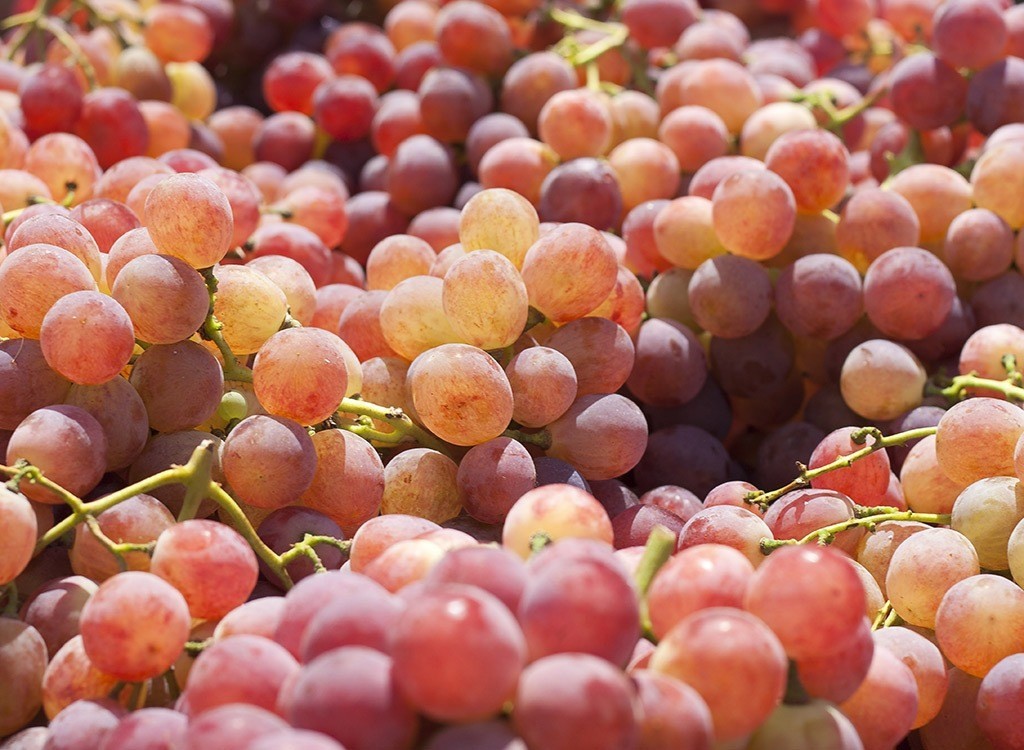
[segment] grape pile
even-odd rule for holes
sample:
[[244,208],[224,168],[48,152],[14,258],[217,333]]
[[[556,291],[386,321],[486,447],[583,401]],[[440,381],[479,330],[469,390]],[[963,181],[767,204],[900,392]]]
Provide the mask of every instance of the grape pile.
[[1024,747],[1024,8],[999,0],[556,0],[394,0],[333,4],[325,0],[9,0],[0,6],[0,748],[7,750],[892,750],[1019,750]]

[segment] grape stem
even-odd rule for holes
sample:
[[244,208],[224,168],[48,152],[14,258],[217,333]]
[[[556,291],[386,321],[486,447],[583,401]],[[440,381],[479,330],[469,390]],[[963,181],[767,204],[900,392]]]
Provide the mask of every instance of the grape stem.
[[200,332],[201,337],[214,343],[222,355],[224,375],[225,380],[241,382],[252,382],[252,370],[248,367],[239,363],[237,358],[223,337],[223,325],[216,317],[213,312],[217,289],[217,280],[211,267],[199,270],[204,278],[209,296],[209,310]]
[[763,554],[769,554],[776,549],[786,546],[816,543],[822,546],[826,546],[834,542],[836,535],[853,528],[864,527],[872,531],[877,524],[887,521],[913,521],[935,525],[948,525],[951,521],[951,514],[920,513],[908,510],[902,511],[892,508],[883,508],[886,512],[857,517],[821,528],[798,540],[789,539],[781,540],[763,538],[760,543],[760,548]]
[[[624,46],[628,39],[628,29],[624,24],[613,22],[598,21],[574,12],[558,8],[552,8],[549,12],[550,18],[569,29],[592,31],[604,34],[604,38],[583,47],[575,49],[565,55],[569,63],[575,67],[581,67],[597,60],[600,56],[613,49]],[[568,52],[570,48],[563,48],[562,53]]]
[[[232,526],[244,537],[256,554],[274,573],[286,588],[290,588],[293,583],[280,556],[268,547],[258,535],[236,501],[219,484],[210,479],[209,470],[214,448],[213,441],[203,441],[193,452],[188,462],[182,466],[174,466],[91,502],[84,502],[72,493],[46,478],[38,468],[27,464],[19,464],[13,467],[0,466],[0,473],[12,477],[18,482],[27,480],[47,489],[59,496],[72,510],[71,514],[48,530],[37,542],[33,555],[38,555],[44,548],[70,532],[80,524],[130,498],[170,484],[183,484],[190,490],[186,495],[186,503],[190,502],[190,496],[209,497],[217,503],[230,520]],[[144,545],[115,545],[111,551],[143,551]],[[325,543],[321,538],[315,543]]]
[[[782,496],[791,491],[809,486],[813,479],[829,472],[849,467],[857,460],[865,457],[883,448],[901,445],[909,441],[926,437],[935,434],[937,427],[926,427],[914,429],[888,436],[884,436],[877,427],[864,427],[853,433],[850,437],[854,443],[864,444],[864,448],[838,458],[827,464],[811,469],[802,464],[798,464],[799,476],[783,487],[769,492],[752,492],[747,494],[744,499],[748,503],[765,509]],[[874,443],[866,444],[868,436],[874,438]]]
[[670,558],[676,548],[676,537],[665,527],[659,524],[654,527],[648,537],[643,553],[637,567],[634,578],[635,583],[641,603],[641,628],[646,635],[653,637],[653,629],[646,601],[646,595],[656,574]]
[[886,621],[894,611],[890,600],[886,600],[882,607],[878,611],[871,625],[871,631],[873,632],[886,626]]
[[[382,406],[351,397],[343,399],[337,410],[337,416],[341,418],[338,424],[339,428],[348,430],[371,441],[393,445],[410,440],[414,441],[424,447],[432,449],[451,457],[451,447],[414,423],[400,408]],[[385,422],[393,428],[395,432],[385,433],[363,424],[355,423],[345,419],[346,414],[353,414]]]
[[974,373],[954,377],[948,386],[937,392],[952,401],[961,400],[967,395],[966,391],[972,388],[983,389],[998,392],[1008,399],[1013,401],[1024,402],[1024,388],[1016,384],[1020,378],[1020,374],[1012,370],[1009,377],[1005,381],[979,377]]
[[321,544],[334,547],[348,555],[351,548],[351,540],[340,540],[333,537],[306,533],[301,541],[294,543],[290,549],[280,555],[281,562],[285,566],[302,556],[308,557],[312,562],[317,573],[327,571],[314,547]]
[[550,433],[545,429],[532,433],[514,429],[506,429],[501,436],[514,439],[521,443],[534,445],[543,450],[551,448],[552,440]]
[[114,556],[121,571],[125,572],[129,569],[125,555],[131,552],[142,552],[151,556],[156,542],[144,543],[130,543],[126,542],[120,543],[116,542],[106,535],[95,516],[87,513],[84,518],[87,525],[95,539]]

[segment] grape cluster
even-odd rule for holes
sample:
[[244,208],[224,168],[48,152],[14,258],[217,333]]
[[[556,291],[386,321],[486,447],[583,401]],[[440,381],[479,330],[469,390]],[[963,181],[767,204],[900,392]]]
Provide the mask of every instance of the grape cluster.
[[0,604],[0,747],[9,750],[319,750],[405,750],[1016,749],[1024,747],[1024,234],[1024,12],[1002,0],[626,0],[584,4],[528,0],[254,1],[12,0],[0,21]]

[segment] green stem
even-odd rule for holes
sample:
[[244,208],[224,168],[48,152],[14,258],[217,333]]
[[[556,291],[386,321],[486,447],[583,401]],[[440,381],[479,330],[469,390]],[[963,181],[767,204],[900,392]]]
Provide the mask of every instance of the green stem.
[[675,550],[676,538],[666,527],[657,524],[649,534],[644,550],[635,573],[635,580],[638,592],[641,597],[645,596],[656,574],[669,559]]
[[156,542],[144,543],[131,543],[125,542],[119,543],[114,541],[104,532],[95,516],[85,515],[85,521],[94,538],[116,559],[118,566],[122,572],[128,570],[127,561],[124,556],[131,552],[143,552],[151,556]]
[[798,540],[777,540],[765,538],[761,540],[760,546],[763,553],[768,554],[774,550],[785,546],[810,544],[815,542],[820,545],[830,545],[834,540],[836,535],[844,531],[859,527],[872,528],[878,524],[887,521],[914,521],[927,524],[938,525],[948,525],[951,521],[951,514],[918,513],[909,510],[883,513],[849,520],[824,527],[813,532]]
[[447,456],[451,457],[451,448],[447,444],[417,425],[399,407],[385,407],[355,398],[348,397],[343,399],[337,410],[338,415],[353,414],[385,422],[394,429],[395,433],[384,433],[360,424],[354,425],[339,423],[339,427],[358,434],[362,433],[372,435],[366,439],[393,444],[409,440],[415,441],[421,446],[435,450]]
[[282,558],[269,548],[263,540],[259,537],[249,520],[232,497],[217,483],[211,482],[208,489],[210,497],[215,500],[231,521],[231,525],[245,538],[258,557],[266,563],[288,589],[294,584],[282,561]]
[[61,24],[55,22],[50,18],[44,16],[36,22],[38,26],[50,32],[58,42],[69,52],[75,63],[82,71],[85,76],[89,91],[94,90],[98,84],[95,68],[84,52],[81,46],[75,38],[63,28]]
[[875,631],[883,627],[886,620],[893,610],[891,600],[886,600],[882,607],[878,611],[871,625],[871,630]]
[[207,495],[207,489],[213,483],[212,472],[214,453],[212,449],[203,451],[197,456],[192,456],[197,459],[194,465],[190,480],[186,485],[186,491],[182,506],[177,517],[178,522],[195,518],[201,504]]
[[223,324],[214,316],[214,306],[216,298],[217,281],[212,268],[207,268],[200,271],[205,280],[209,296],[209,311],[200,331],[201,337],[213,342],[220,352],[224,362],[223,367],[225,380],[241,382],[252,382],[252,370],[238,362],[237,358],[230,348],[223,336]]
[[551,448],[552,440],[550,433],[545,428],[535,433],[530,433],[514,429],[507,429],[502,434],[503,437],[508,437],[516,440],[522,443],[535,445],[543,450]]
[[856,461],[884,448],[901,445],[909,441],[919,439],[936,433],[937,427],[923,427],[884,437],[876,427],[866,427],[860,429],[851,436],[854,443],[865,443],[868,437],[874,437],[874,442],[857,451],[840,457],[825,465],[811,469],[801,464],[799,476],[783,487],[769,492],[752,492],[745,497],[746,502],[757,505],[764,509],[788,492],[808,486],[813,479],[829,472],[849,467]]
[[1024,388],[1014,384],[1016,378],[1012,375],[1007,380],[997,380],[979,377],[972,373],[954,377],[949,386],[942,389],[938,392],[951,401],[959,400],[965,397],[967,389],[976,388],[998,392],[1009,400],[1024,401]]

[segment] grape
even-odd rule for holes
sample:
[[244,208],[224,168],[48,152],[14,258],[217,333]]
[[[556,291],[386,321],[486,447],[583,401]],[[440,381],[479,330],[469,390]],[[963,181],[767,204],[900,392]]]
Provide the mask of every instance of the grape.
[[694,269],[713,258],[726,252],[714,231],[712,215],[713,211],[711,200],[697,196],[686,196],[671,201],[660,210],[654,218],[653,231],[657,251],[662,258],[681,268]]
[[273,111],[297,111],[309,115],[313,114],[313,94],[320,83],[334,76],[334,71],[330,63],[322,56],[302,51],[292,51],[277,56],[271,61],[263,75],[262,84],[264,98]]
[[115,727],[108,733],[100,746],[100,750],[167,750],[185,739],[188,723],[186,717],[181,713],[165,708],[147,707],[123,716]]
[[341,745],[322,733],[295,729],[283,729],[262,736],[246,747],[253,750],[343,750]]
[[496,437],[502,433],[512,418],[512,391],[505,373],[495,361],[482,350],[463,344],[444,344],[425,352],[417,357],[410,368],[408,378],[408,388],[417,414],[425,426],[440,438],[458,445],[475,445]]
[[348,375],[345,360],[345,343],[334,334],[315,328],[292,328],[275,333],[260,348],[253,363],[253,379],[256,395],[269,413],[309,425],[321,422],[333,415],[347,391]]
[[69,251],[49,244],[35,244],[22,247],[11,253],[0,266],[0,321],[18,333],[31,338],[38,338],[45,315],[63,296],[80,291],[97,291],[96,282],[86,265]]
[[625,212],[649,200],[670,198],[677,194],[679,184],[679,165],[674,153],[667,146],[652,138],[639,137],[626,140],[615,147],[608,155],[609,164],[617,174]]
[[785,133],[772,143],[764,157],[767,168],[780,175],[792,191],[798,210],[814,213],[830,208],[844,196],[849,181],[848,152],[840,139],[826,130],[814,128]]
[[82,576],[67,576],[53,579],[40,587],[23,603],[19,614],[22,621],[36,629],[45,642],[48,655],[53,656],[68,641],[78,634],[81,609],[98,587],[95,582]]
[[776,281],[774,297],[776,310],[781,322],[796,335],[827,340],[834,339],[851,329],[862,314],[863,307],[860,275],[851,263],[835,256],[826,254],[812,254],[798,259],[784,268]]
[[802,685],[810,696],[835,703],[839,703],[851,697],[863,681],[869,670],[875,650],[875,646],[867,619],[863,618],[857,629],[839,647],[837,651],[826,656],[808,657],[795,662],[797,675]]
[[918,712],[918,691],[913,672],[896,655],[884,648],[876,648],[866,677],[853,695],[838,706],[856,728],[866,747],[878,748],[891,746],[905,736],[913,724]]
[[432,569],[423,582],[429,586],[452,583],[468,584],[494,595],[513,612],[517,611],[527,579],[527,572],[522,560],[513,553],[499,546],[476,545],[449,551]]
[[616,266],[614,254],[610,246],[597,231],[584,225],[571,223],[555,228],[531,246],[523,262],[522,273],[531,304],[555,322],[566,322],[583,316],[603,302],[615,286]]
[[75,383],[86,385],[99,385],[115,378],[130,360],[135,344],[131,319],[118,302],[98,292],[82,291],[68,294],[57,301],[44,316],[39,335],[44,357],[52,368]]
[[981,397],[961,401],[949,409],[939,422],[935,448],[940,468],[950,479],[963,485],[991,476],[1011,476],[1015,474],[1013,457],[1016,444],[1024,429],[1024,417],[1019,408],[1001,400]]
[[[592,540],[575,539],[564,541],[547,549],[532,561],[518,607],[518,618],[522,627],[531,661],[555,653],[577,652],[595,655],[618,665],[626,663],[639,635],[636,593],[627,572],[610,548]],[[585,580],[590,584],[583,588],[577,584]],[[555,623],[566,623],[565,628]]]
[[886,591],[895,611],[909,624],[934,628],[936,614],[943,596],[957,582],[978,574],[980,569],[977,554],[967,538],[952,529],[936,528],[916,533],[901,544],[892,555],[885,582]]
[[443,557],[446,551],[440,545],[425,538],[415,538],[400,541],[387,548],[383,553],[366,567],[365,575],[382,586],[391,593],[397,593],[403,589],[423,580]]
[[715,189],[712,199],[713,227],[724,248],[737,255],[756,260],[768,259],[778,254],[792,235],[796,212],[793,194],[784,181],[772,172],[763,170],[737,173],[723,179]]
[[148,133],[148,146],[146,150],[147,155],[157,157],[168,152],[188,147],[190,134],[188,120],[173,106],[166,102],[148,101],[139,103],[138,108],[145,122]]
[[[586,654],[556,654],[536,661],[523,670],[516,692],[513,726],[528,746],[556,750],[568,750],[582,746],[598,750],[637,747],[639,731],[633,705],[634,690],[626,675],[603,660]],[[552,684],[559,684],[559,691],[551,691]]]
[[916,512],[937,513],[950,513],[956,499],[968,482],[954,481],[948,477],[939,462],[936,452],[936,436],[928,436],[915,445],[905,460],[900,473],[900,479],[908,507]]
[[218,283],[213,309],[214,314],[223,325],[223,335],[231,350],[237,354],[247,354],[255,352],[282,326],[287,310],[287,297],[267,276],[257,270],[246,266],[218,266],[214,274]]
[[326,653],[347,646],[365,646],[390,656],[392,649],[392,634],[404,613],[406,606],[399,598],[378,588],[352,591],[344,598],[331,599],[325,607],[311,618],[302,638],[302,657],[305,664]]
[[715,112],[723,121],[730,133],[739,133],[746,119],[763,104],[763,98],[752,75],[738,63],[725,59],[712,59],[697,62],[679,83],[679,104],[686,106],[703,106]]
[[425,241],[431,248],[435,255],[431,263],[431,268],[436,260],[436,254],[459,241],[458,230],[461,207],[474,195],[480,191],[477,183],[466,183],[456,196],[455,207],[441,206],[426,210],[412,219],[407,230],[409,234]]
[[776,319],[770,317],[753,333],[737,338],[712,337],[709,349],[711,367],[717,381],[725,392],[735,397],[750,398],[777,398],[780,388],[786,385],[794,364],[794,346],[791,336]]
[[18,88],[18,94],[25,123],[25,129],[37,136],[55,132],[70,131],[81,114],[83,93],[78,81],[70,69],[60,65],[45,65],[23,78]]
[[970,175],[971,188],[975,203],[981,208],[992,212],[1014,229],[1019,229],[1024,223],[1024,215],[1015,196],[1015,186],[1017,182],[1017,173],[1014,168],[1024,159],[1022,144],[1016,141],[1009,141],[986,149],[975,164]]
[[625,330],[607,319],[588,317],[572,321],[556,330],[545,342],[546,347],[558,351],[568,359],[575,371],[577,383],[577,395],[612,393],[620,388],[630,373],[634,360],[634,346]]
[[538,209],[541,220],[549,222],[574,223],[585,224],[600,230],[614,229],[620,225],[624,206],[617,175],[606,162],[588,157],[581,157],[554,167],[541,184]]
[[538,117],[538,130],[541,140],[548,145],[565,161],[587,156],[595,157],[604,154],[611,144],[612,120],[608,106],[601,96],[587,89],[573,89],[554,93],[541,108]]
[[1007,40],[1007,29],[999,8],[973,0],[955,0],[938,9],[933,17],[932,46],[938,56],[956,68],[980,69],[1000,59]]
[[0,487],[0,503],[5,521],[2,531],[3,541],[0,545],[0,580],[6,584],[14,580],[26,568],[32,557],[35,540],[37,536],[37,521],[31,505],[25,496]]
[[50,722],[45,747],[57,750],[82,750],[98,747],[119,723],[119,719],[126,713],[124,708],[112,699],[105,699],[80,700],[70,705]]
[[193,727],[200,715],[222,706],[234,703],[243,703],[270,711],[274,710],[277,696],[283,685],[299,673],[299,665],[283,647],[266,638],[252,635],[237,635],[216,642],[202,652],[189,672],[187,688],[181,696]]
[[[748,734],[761,724],[782,701],[786,679],[786,656],[778,640],[760,619],[744,611],[726,607],[712,607],[694,613],[674,626],[659,643],[651,659],[650,667],[653,672],[677,678],[693,687],[706,702],[711,713],[716,740],[734,739]],[[742,680],[735,679],[738,674],[744,675]]]
[[563,459],[578,469],[583,476],[589,479],[611,479],[627,472],[638,463],[647,445],[646,423],[640,410],[634,403],[617,394],[580,396],[567,411],[547,428],[551,437],[551,445],[546,452],[550,456]]
[[[98,484],[105,470],[107,443],[100,424],[86,410],[73,406],[57,405],[37,409],[22,420],[8,440],[6,459],[8,466],[23,459],[40,469],[49,480],[80,497],[84,495]],[[20,491],[34,501],[50,504],[63,504],[63,498],[49,490],[26,481],[20,485]]]
[[983,677],[1003,658],[1024,650],[1024,631],[1021,627],[1021,612],[1024,608],[1024,592],[1014,583],[999,576],[987,574],[972,576],[953,585],[943,597],[935,617],[935,632],[944,655],[956,667],[977,677]]
[[337,331],[341,316],[349,304],[363,293],[363,290],[350,284],[338,283],[332,283],[315,290],[315,310],[309,325],[333,332]]
[[272,639],[284,612],[284,597],[269,595],[258,599],[252,599],[234,609],[218,621],[213,634],[214,640],[221,640],[228,637],[241,634],[257,635]]
[[816,701],[805,704],[784,704],[777,708],[762,726],[751,736],[748,748],[752,750],[766,750],[770,748],[785,747],[794,750],[809,750],[826,746],[844,750],[851,750],[864,747],[855,727],[835,706]]
[[447,5],[437,14],[434,28],[438,43],[445,60],[454,65],[487,75],[501,74],[511,62],[513,50],[511,34],[503,16],[498,12],[486,5],[457,0]]
[[[385,351],[374,348],[364,353],[374,356],[387,356],[396,352],[410,361],[436,347],[459,341],[459,337],[445,314],[443,304],[443,280],[432,276],[420,275],[402,281],[386,294],[380,306],[379,321],[382,336],[390,349]],[[349,309],[339,321],[339,334],[344,338],[349,338]]]
[[[526,642],[514,617],[496,598],[477,589],[456,585],[443,585],[424,592],[413,598],[400,616],[392,634],[393,677],[400,691],[413,706],[431,718],[452,722],[481,720],[495,715],[514,693],[517,680],[526,660]],[[444,671],[438,672],[436,656],[443,659]]]
[[444,311],[461,340],[483,349],[500,349],[512,344],[522,332],[528,316],[528,301],[527,288],[512,262],[500,253],[488,250],[477,250],[454,262],[444,277],[442,296]]
[[133,211],[123,203],[106,198],[96,197],[77,205],[71,213],[71,218],[80,223],[94,239],[101,252],[108,252],[116,240],[129,231],[141,227],[141,223]]
[[962,672],[954,667],[948,670],[948,688],[941,709],[934,720],[920,729],[919,733],[928,750],[951,750],[963,748],[992,748],[979,726],[979,717],[976,708],[978,694],[982,680]]
[[[107,537],[117,543],[150,544],[175,523],[174,517],[164,505],[149,495],[142,494],[133,496],[96,516],[97,525]],[[75,528],[74,540],[69,555],[72,568],[77,574],[101,582],[116,575],[122,569],[118,558],[101,544],[87,524],[82,524]],[[146,552],[135,551],[123,554],[124,565],[128,570],[148,571],[150,567],[150,557]]]
[[[864,588],[858,576],[839,553],[830,550],[801,547],[784,547],[773,553],[754,573],[745,600],[746,609],[766,622],[778,637],[790,657],[798,659],[818,657],[837,651],[861,624],[864,616]],[[831,583],[826,590],[820,583],[825,577]]]
[[889,181],[889,191],[900,195],[909,202],[919,221],[921,243],[940,243],[945,238],[949,225],[956,216],[972,207],[971,188],[966,179],[952,169],[936,164],[915,164],[900,172]]
[[86,653],[97,668],[123,681],[139,681],[155,677],[165,672],[178,657],[187,641],[191,623],[188,605],[177,590],[152,573],[131,571],[113,577],[102,584],[85,605],[81,613],[80,628]]
[[[864,457],[848,466],[818,476],[811,480],[811,485],[816,488],[833,490],[846,495],[858,503],[870,505],[884,494],[889,482],[890,466],[887,454],[882,449]],[[872,443],[876,438],[870,438],[862,444],[853,443],[852,436],[858,428],[846,427],[834,431],[825,437],[812,453],[808,466],[812,469],[823,466],[841,457],[855,452]]]
[[690,305],[696,322],[715,336],[729,338],[739,338],[751,334],[764,323],[771,309],[772,295],[771,283],[767,273],[759,264],[748,258],[735,255],[723,255],[706,260],[695,270],[688,287]]
[[1013,258],[1013,232],[1003,220],[987,209],[972,209],[956,217],[950,226],[943,249],[945,262],[956,277],[971,281],[983,281],[996,277],[1007,270]]
[[772,144],[781,136],[787,133],[815,128],[817,124],[813,115],[807,107],[791,101],[774,101],[766,104],[753,112],[744,124],[739,137],[740,151],[742,155],[763,161]]
[[[307,534],[315,536],[326,536],[341,540],[345,538],[345,534],[337,523],[319,511],[300,506],[286,506],[270,513],[258,524],[257,533],[266,545],[279,555],[291,549],[294,544],[302,542]],[[344,562],[344,556],[341,550],[331,545],[319,544],[314,548],[325,569],[339,569]],[[312,560],[304,555],[287,564],[286,568],[293,583],[312,574],[316,571]],[[261,573],[273,583],[277,584],[277,576],[260,560]],[[255,633],[272,637],[276,627],[270,627],[268,632]]]
[[395,83],[397,88],[416,92],[427,72],[443,64],[443,59],[439,47],[432,39],[418,41],[413,43],[398,53],[395,59]]
[[[491,90],[483,78],[465,69],[444,67],[439,59],[436,65],[425,72],[418,86],[419,108],[425,133],[432,138],[445,143],[464,143],[473,124],[489,112],[493,101]],[[451,201],[440,201],[443,205]]]
[[[46,668],[42,675],[42,705],[47,717],[51,719],[75,701],[104,698],[115,688],[118,682],[117,678],[102,672],[95,667],[85,652],[81,636],[77,635],[70,640],[45,665],[45,647],[40,637],[37,642],[34,638],[24,645],[40,655],[34,659],[30,655],[21,668],[27,666],[32,678],[20,682],[16,679],[8,684],[34,686],[40,683],[35,669]],[[31,705],[30,715],[34,715],[38,708],[38,694],[29,687],[27,704]],[[13,621],[7,618],[0,618],[0,626]],[[18,678],[25,674],[16,672]],[[19,698],[26,693],[19,691]]]
[[864,307],[871,322],[887,335],[904,339],[921,339],[938,328],[950,310],[955,296],[955,282],[949,269],[933,255],[919,248],[902,247],[886,251],[870,265],[864,281]]
[[510,138],[528,138],[530,134],[525,124],[515,116],[499,112],[495,112],[486,115],[475,122],[468,132],[466,139],[466,150],[468,166],[474,175],[478,174],[480,162],[486,152],[497,143]]
[[249,747],[248,743],[286,728],[287,724],[268,710],[240,701],[223,704],[209,711],[207,715],[198,716],[189,721],[182,744],[195,750],[215,750],[222,747]]
[[330,251],[317,234],[303,226],[291,222],[264,225],[256,230],[249,239],[252,250],[252,256],[257,258],[268,255],[283,256],[293,259],[305,268],[315,283],[321,285],[329,281],[332,263],[332,256]]
[[666,114],[658,127],[658,138],[670,148],[678,160],[681,171],[692,173],[714,158],[726,155],[729,150],[729,135],[724,121],[713,111],[703,106],[681,106]]
[[[129,380],[139,393],[145,405],[151,427],[161,432],[172,432],[196,427],[214,415],[223,393],[224,379],[220,364],[208,350],[193,341],[185,340],[177,343],[151,346],[137,357]],[[180,388],[188,387],[190,396],[187,402],[182,400]]]
[[873,339],[858,345],[849,354],[844,362],[840,380],[840,385],[844,400],[856,413],[868,419],[877,420],[892,419],[921,405],[927,374],[917,357],[906,347],[883,339]]
[[542,185],[559,161],[557,154],[546,144],[530,138],[511,138],[497,144],[486,152],[480,162],[478,173],[481,185],[486,189],[508,189],[522,196],[534,206],[540,205]]
[[926,52],[909,56],[899,61],[892,69],[891,97],[893,110],[899,117],[912,127],[919,130],[930,130],[951,125],[962,115],[967,100],[968,82],[957,70],[958,65],[953,64],[940,53],[938,57]]
[[100,166],[92,149],[84,140],[72,134],[60,132],[42,136],[33,143],[26,155],[24,169],[42,180],[55,200],[62,201],[69,193],[69,184],[74,184],[75,188],[71,206],[92,197],[94,186],[101,173]]
[[52,370],[46,362],[39,343],[30,339],[11,339],[0,342],[0,389],[6,396],[0,404],[0,429],[13,430],[34,410],[61,402],[67,394],[71,384],[59,374]]
[[269,116],[258,125],[252,138],[253,157],[258,161],[277,164],[290,171],[295,169],[312,157],[316,130],[314,122],[307,116],[293,112],[280,112]]
[[982,327],[972,333],[960,350],[959,369],[960,374],[974,373],[983,378],[1003,379],[1007,371],[1002,363],[1003,356],[1007,354],[1013,355],[1018,362],[1024,361],[1024,332],[1016,326],[1008,324],[999,324]]
[[348,750],[367,750],[384,747],[406,750],[413,747],[419,727],[419,720],[414,710],[399,693],[393,673],[393,664],[390,657],[363,646],[352,646],[331,651],[313,660],[298,673],[289,689],[281,692],[278,709],[295,727],[314,730],[328,735],[343,743]]
[[395,207],[410,216],[433,207],[450,204],[457,189],[457,181],[452,158],[445,146],[428,135],[413,135],[399,145],[389,163],[387,188]]
[[8,253],[12,253],[19,248],[37,244],[53,245],[64,249],[73,254],[86,265],[94,279],[99,281],[101,277],[101,260],[97,243],[87,228],[74,219],[57,213],[47,213],[30,217],[19,224],[9,236]]
[[[504,368],[513,394],[513,407],[512,418],[521,425],[527,427],[543,427],[563,415],[576,398],[578,391],[578,376],[573,364],[561,351],[544,346],[526,348],[514,356]],[[587,349],[586,354],[604,354],[593,349]],[[584,317],[581,321],[591,320]]]
[[467,252],[486,249],[499,252],[511,261],[517,268],[521,268],[527,251],[538,239],[539,225],[536,211],[530,203],[515,192],[502,188],[490,188],[483,191],[470,199],[462,211],[459,222],[459,241]]
[[888,627],[876,631],[872,634],[876,645],[891,651],[911,669],[917,682],[919,698],[918,711],[912,728],[917,728],[929,723],[938,713],[946,696],[948,682],[945,662],[939,649],[926,638],[905,627]]
[[291,317],[304,326],[311,326],[317,306],[316,286],[310,274],[302,264],[286,256],[265,255],[251,260],[248,265],[264,274],[285,293]]
[[117,277],[124,266],[132,260],[143,255],[158,254],[159,252],[149,236],[148,230],[141,228],[130,230],[114,242],[106,258],[103,276],[107,287],[112,289]]
[[[312,441],[316,454],[316,468],[311,484],[301,495],[300,501],[303,505],[322,512],[336,522],[348,536],[353,534],[363,523],[377,515],[381,505],[384,489],[384,467],[377,453],[366,441],[350,432],[342,430],[324,430],[313,434]],[[338,492],[344,486],[345,492]]]
[[[530,555],[534,534],[542,533],[552,540],[577,537],[597,539],[612,545],[613,535],[610,520],[603,508],[591,494],[570,485],[556,483],[539,486],[521,496],[507,514],[502,534],[503,545],[526,559]],[[538,469],[538,484],[541,484],[541,471]]]
[[856,559],[873,577],[883,593],[885,592],[885,581],[892,557],[899,545],[912,535],[931,527],[918,522],[902,521],[884,521],[875,527],[873,531],[862,538],[857,551]]
[[972,483],[961,492],[953,505],[951,528],[963,534],[969,539],[977,552],[981,566],[986,569],[996,571],[1008,570],[1007,546],[1011,531],[1024,516],[1024,490],[1019,489],[1019,483],[1016,477],[987,477]]
[[257,561],[254,553],[242,536],[229,527],[215,521],[201,520],[188,520],[168,528],[157,538],[150,567],[151,572],[170,582],[183,594],[193,617],[204,619],[217,619],[245,601],[255,585],[257,576]]
[[1019,743],[1022,733],[1021,726],[1014,709],[1020,699],[1022,659],[1015,653],[1003,659],[986,675],[977,692],[976,712],[977,724],[985,738],[992,743],[990,747],[1009,748]]
[[504,721],[493,720],[445,727],[431,737],[423,750],[459,750],[460,748],[471,747],[481,750],[525,750],[526,745]]
[[428,273],[437,256],[428,243],[410,235],[394,235],[383,240],[375,245],[367,261],[367,289],[389,290],[405,279]]
[[297,423],[287,418],[262,415],[252,415],[236,425],[222,446],[221,457],[225,477],[236,495],[245,502],[256,507],[275,509],[294,502],[310,487],[317,465],[315,448],[306,430]]
[[461,508],[456,479],[458,466],[450,458],[434,450],[423,448],[415,448],[403,452],[392,458],[384,469],[384,489],[381,504],[381,511],[386,514],[398,513],[417,516],[439,523],[457,516]]
[[[182,259],[195,268],[212,266],[223,258],[231,247],[233,224],[230,203],[218,186],[206,178],[199,175],[184,173],[167,177],[156,185],[146,200],[144,222],[156,247],[162,252]],[[188,206],[189,210],[183,211],[182,206]]]
[[535,487],[536,479],[536,470],[531,456],[524,446],[509,438],[500,437],[472,447],[459,463],[456,478],[459,499],[468,514],[474,518],[485,523],[500,523],[519,497]]

